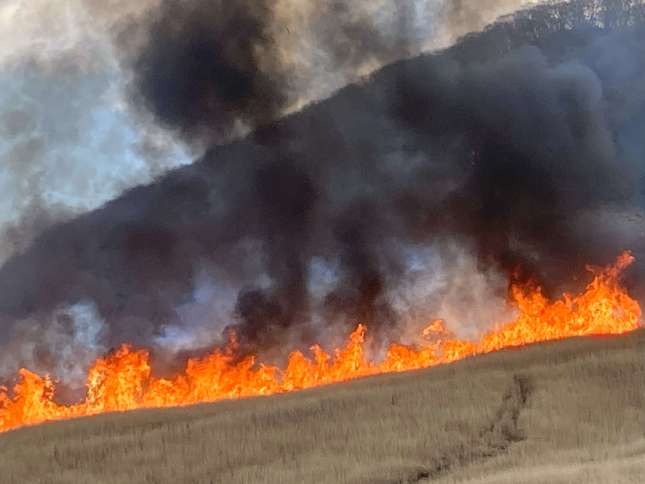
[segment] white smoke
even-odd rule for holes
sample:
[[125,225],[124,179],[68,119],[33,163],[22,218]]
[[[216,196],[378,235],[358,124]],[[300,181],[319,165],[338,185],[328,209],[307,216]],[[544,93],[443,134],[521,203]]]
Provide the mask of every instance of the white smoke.
[[[546,0],[412,0],[404,2],[397,0],[378,0],[364,1],[342,0],[276,0],[276,20],[275,35],[292,78],[290,80],[297,94],[287,111],[299,110],[305,104],[328,96],[346,84],[357,81],[388,63],[403,57],[410,57],[423,52],[446,48],[468,33],[481,31],[498,18]],[[347,56],[353,61],[342,65],[327,49],[320,36],[331,35],[325,30],[334,29],[333,20],[340,10],[343,18],[338,21],[373,26],[393,54],[388,58],[376,58],[368,56]],[[361,49],[348,44],[347,49]]]
[[420,330],[433,321],[439,319],[443,320],[450,331],[462,338],[474,338],[495,324],[507,322],[513,318],[515,310],[509,305],[507,296],[508,276],[490,267],[484,269],[479,266],[477,258],[465,244],[452,241],[440,241],[429,247],[408,249],[409,268],[407,277],[393,296],[394,306],[402,316],[403,327],[407,328],[407,339],[414,341],[419,339]]
[[53,379],[62,381],[71,388],[83,388],[89,366],[107,350],[103,340],[106,327],[105,323],[98,313],[96,306],[91,302],[86,301],[57,309],[54,313],[48,316],[20,321],[14,328],[9,341],[0,355],[0,375],[14,374],[21,367],[40,374],[49,374]]

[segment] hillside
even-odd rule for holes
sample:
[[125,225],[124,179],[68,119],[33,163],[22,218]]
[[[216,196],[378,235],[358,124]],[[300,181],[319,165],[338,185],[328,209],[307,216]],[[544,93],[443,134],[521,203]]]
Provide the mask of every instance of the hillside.
[[371,378],[292,394],[179,409],[144,411],[78,420],[19,430],[0,436],[0,473],[3,483],[67,483],[194,482],[259,483],[346,482],[359,483],[436,482],[624,483],[639,482],[645,469],[645,330],[620,337],[576,339],[539,345],[472,358],[450,365],[417,372]]

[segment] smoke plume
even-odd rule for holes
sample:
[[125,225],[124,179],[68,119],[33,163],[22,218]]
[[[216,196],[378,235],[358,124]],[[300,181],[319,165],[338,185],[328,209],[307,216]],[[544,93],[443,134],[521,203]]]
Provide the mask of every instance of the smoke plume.
[[0,7],[0,162],[4,168],[0,176],[4,196],[0,202],[0,263],[27,248],[38,234],[55,224],[100,206],[129,187],[149,182],[170,168],[185,164],[213,142],[225,142],[265,122],[327,95],[351,81],[404,54],[445,45],[467,31],[479,30],[494,17],[511,11],[525,2],[496,0],[480,15],[468,15],[466,21],[454,26],[445,16],[460,16],[455,12],[442,13],[451,2],[426,0],[405,3],[383,0],[372,2],[285,0],[268,2],[196,0],[171,1],[165,0],[5,0]]
[[128,62],[134,65],[133,96],[155,115],[161,124],[173,130],[189,141],[221,142],[271,121],[311,101],[327,96],[337,89],[387,63],[420,53],[423,49],[449,43],[465,33],[479,30],[496,17],[529,2],[521,0],[490,0],[482,11],[469,2],[416,0],[411,2],[330,0],[320,2],[297,0],[235,0],[165,0],[150,16],[149,22],[133,22],[123,32],[120,44]]
[[[468,35],[448,50],[393,62],[358,84],[347,86],[328,99],[282,118],[307,90],[293,87],[308,76],[290,76],[290,68],[302,61],[279,35],[282,2],[164,1],[141,31],[131,25],[121,40],[131,47],[122,59],[134,67],[129,99],[182,139],[209,147],[198,162],[171,172],[148,185],[134,188],[100,209],[45,231],[27,251],[10,259],[0,270],[1,344],[10,345],[17,321],[48,318],[53,311],[90,301],[102,323],[100,344],[110,346],[126,340],[139,344],[173,347],[173,351],[192,350],[234,328],[245,350],[278,351],[288,337],[305,345],[335,329],[364,321],[377,336],[401,334],[401,321],[446,317],[455,330],[471,333],[492,318],[503,318],[507,276],[547,283],[546,290],[562,290],[588,263],[605,264],[627,247],[644,259],[645,151],[641,134],[645,126],[645,16],[642,2],[577,1],[539,6],[505,18],[480,33]],[[412,7],[387,17],[389,28],[351,2],[331,1],[306,20],[307,32],[323,31],[339,19],[320,45],[322,66],[346,67],[373,66],[416,54],[413,39],[420,13]],[[459,3],[438,12],[455,25],[478,23]],[[642,263],[633,273],[632,287],[642,291],[645,273]],[[238,129],[249,134],[224,145],[222,137]],[[473,310],[457,309],[460,301]]]

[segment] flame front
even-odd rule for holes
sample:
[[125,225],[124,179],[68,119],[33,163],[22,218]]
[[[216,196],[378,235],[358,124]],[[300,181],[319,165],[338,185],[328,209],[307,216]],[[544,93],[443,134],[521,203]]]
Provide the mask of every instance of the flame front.
[[148,351],[135,349],[128,345],[95,362],[88,373],[86,398],[83,402],[72,405],[60,405],[54,400],[55,384],[49,377],[22,370],[13,391],[0,387],[0,431],[51,421],[144,408],[181,406],[221,400],[289,392],[376,374],[407,371],[452,362],[470,356],[533,343],[576,336],[626,333],[639,327],[641,315],[640,306],[619,283],[620,274],[635,260],[630,253],[623,253],[615,264],[600,270],[593,268],[594,278],[584,291],[576,297],[566,294],[558,301],[549,301],[538,288],[512,287],[511,300],[518,310],[517,318],[486,333],[477,341],[460,340],[450,333],[442,320],[434,320],[421,332],[427,343],[421,348],[392,343],[382,361],[369,361],[365,353],[366,326],[359,325],[343,347],[330,354],[317,345],[312,347],[310,357],[297,351],[290,354],[287,365],[284,369],[258,363],[255,357],[236,359],[234,340],[225,348],[218,348],[205,357],[188,360],[184,372],[170,379],[153,377]]

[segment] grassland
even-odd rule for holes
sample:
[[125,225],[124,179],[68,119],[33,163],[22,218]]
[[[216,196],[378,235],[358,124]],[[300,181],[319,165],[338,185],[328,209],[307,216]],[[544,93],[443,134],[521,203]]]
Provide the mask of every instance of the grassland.
[[407,482],[474,483],[641,483],[645,474],[645,330],[621,337],[576,339],[472,358],[453,365],[405,374],[385,376],[270,398],[233,401],[182,409],[142,411],[45,425],[0,435],[0,482],[5,483],[283,483],[388,483]]

